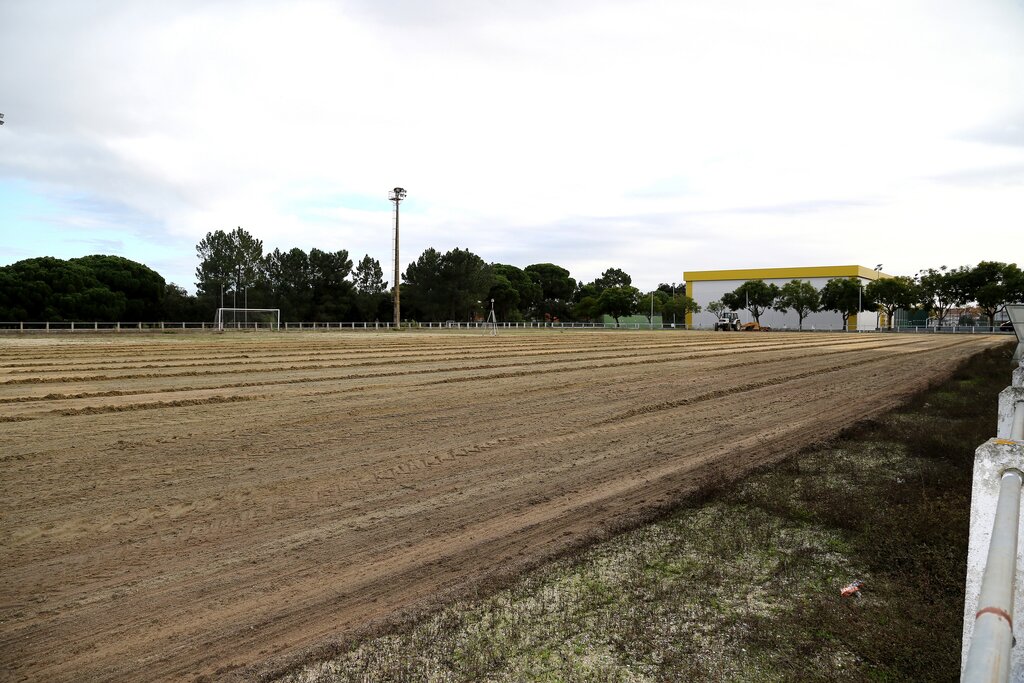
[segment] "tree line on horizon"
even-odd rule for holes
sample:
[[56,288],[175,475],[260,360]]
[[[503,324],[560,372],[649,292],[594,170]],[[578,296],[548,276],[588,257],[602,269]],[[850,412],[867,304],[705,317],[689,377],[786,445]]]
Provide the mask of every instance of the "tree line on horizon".
[[[1015,264],[983,261],[973,267],[963,266],[951,269],[944,266],[919,271],[915,277],[901,276],[881,278],[864,285],[856,278],[833,278],[819,291],[809,281],[794,280],[781,286],[758,279],[750,280],[708,305],[708,310],[717,317],[725,310],[747,310],[759,325],[762,314],[769,309],[785,312],[791,310],[797,314],[799,329],[808,314],[820,311],[832,311],[840,314],[845,328],[851,316],[861,311],[885,312],[888,327],[892,329],[896,310],[919,311],[943,325],[952,310],[974,303],[990,325],[994,326],[995,317],[1004,304],[1024,301],[1024,272]],[[975,324],[957,319],[956,324]]]
[[[279,308],[282,321],[335,322],[344,321],[387,322],[393,320],[393,294],[379,261],[366,255],[355,264],[347,250],[294,249],[264,252],[263,242],[241,228],[209,232],[197,245],[196,294],[191,294],[145,265],[119,256],[97,255],[65,260],[49,257],[28,259],[0,268],[0,321],[104,321],[139,322],[212,320],[217,307]],[[685,294],[684,284],[664,283],[646,294],[633,286],[630,274],[612,266],[591,282],[578,282],[567,269],[551,262],[520,266],[488,262],[466,249],[456,248],[443,253],[430,247],[405,268],[400,288],[403,321],[482,320],[492,306],[499,321],[598,321],[609,315],[618,324],[622,317],[660,315],[665,322],[683,322],[688,312],[699,313],[702,309]],[[991,321],[1003,302],[1024,300],[1024,276],[1015,264],[984,261],[973,267],[929,269],[914,277],[888,278],[871,283],[861,292],[856,280],[834,279],[820,293],[807,282],[795,281],[781,287],[753,279],[708,307],[709,312],[748,307],[756,321],[767,308],[797,311],[800,321],[814,310],[835,310],[847,320],[856,310],[887,310],[890,321],[896,308],[920,308],[943,315],[951,308],[975,301]]]
[[[402,320],[434,321],[483,319],[493,305],[496,317],[503,321],[546,320],[596,320],[607,314],[617,319],[637,312],[642,294],[631,283],[630,276],[618,268],[609,268],[591,283],[578,283],[566,268],[552,263],[537,263],[521,268],[515,265],[486,261],[467,249],[455,248],[443,253],[429,247],[405,268],[399,290]],[[316,249],[263,252],[262,242],[239,227],[229,232],[213,231],[197,244],[196,304],[211,311],[223,301],[252,308],[281,308],[283,319],[317,322],[342,321],[393,321],[393,291],[385,280],[380,262],[367,255],[354,267],[347,251],[325,252]],[[655,314],[683,316],[694,307],[679,285],[663,284],[654,296]]]

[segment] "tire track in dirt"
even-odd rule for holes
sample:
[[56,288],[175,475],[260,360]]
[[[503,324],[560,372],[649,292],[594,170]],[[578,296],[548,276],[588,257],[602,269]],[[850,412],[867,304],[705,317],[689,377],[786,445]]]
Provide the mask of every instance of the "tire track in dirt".
[[[240,363],[212,372],[196,369],[185,371],[161,373],[139,373],[92,375],[68,375],[52,377],[21,377],[0,381],[1,385],[80,382],[110,380],[129,380],[200,376],[210,374],[226,375],[231,374],[252,374],[253,368]],[[467,355],[440,357],[399,357],[393,360],[379,361],[364,361],[337,365],[321,363],[309,363],[270,367],[265,364],[260,364],[262,371],[291,372],[305,370],[341,369],[351,367],[360,367],[392,365],[399,361],[406,363],[462,362],[466,360],[493,357],[493,354],[475,356]],[[596,360],[618,357],[619,354],[606,354],[590,358]],[[548,359],[537,363],[552,363],[563,362],[559,359]],[[510,367],[520,363],[507,363],[499,367]],[[783,344],[769,347],[772,348],[784,348],[788,346]],[[642,348],[630,350],[634,352],[647,350]],[[663,354],[672,357],[672,352]],[[477,369],[488,366],[478,366],[472,369]],[[572,354],[579,355],[579,351]]]
[[[427,355],[402,352],[384,360],[368,361],[368,365],[386,365],[396,361],[406,362],[422,358],[430,361],[493,357],[495,352],[479,354],[468,354],[464,351],[470,347],[445,348],[451,355],[437,357],[436,351]],[[726,345],[735,348],[751,348],[765,346],[752,342],[734,342],[728,345],[712,342],[681,344],[657,344],[612,348],[619,351],[635,352],[662,349],[689,349],[696,350],[719,349]],[[224,358],[218,362],[205,361],[200,370],[187,371],[183,376],[192,376],[226,363],[227,372],[249,372],[253,367],[266,368],[269,364],[265,355],[259,360],[243,360]],[[608,352],[609,346],[586,346],[576,348],[527,351],[530,357],[541,355],[577,355],[594,352]],[[302,353],[300,359],[314,358],[318,361],[312,364],[284,366],[285,370],[307,369],[312,370],[328,367],[348,367],[349,364],[330,366],[324,364],[325,354]],[[174,377],[174,374],[151,373],[138,373],[123,375],[110,375],[110,379],[141,379],[155,377]],[[79,372],[89,370],[114,370],[119,369],[94,366],[80,367],[66,365],[52,372],[63,372],[73,367]],[[50,379],[54,381],[96,380],[100,376],[86,375]],[[505,354],[527,354],[525,347],[503,348]],[[19,379],[29,383],[34,379],[47,380],[46,378],[16,378],[4,383],[17,384]],[[777,348],[792,346],[792,342],[783,341],[771,345]],[[154,368],[158,366],[121,365],[122,368]],[[867,343],[867,339],[853,338],[845,343]],[[180,366],[159,366],[169,368],[194,367],[193,363]],[[34,371],[18,370],[12,374],[27,374]],[[359,353],[356,357],[361,357],[366,354]],[[820,343],[837,343],[834,341]]]
[[[808,378],[853,368],[863,368],[890,362],[901,356],[937,353],[940,349],[924,348],[881,356],[857,359],[843,363],[826,365],[810,370],[773,377],[769,379],[725,386],[715,390],[674,400],[645,405],[583,425],[576,425],[572,431],[556,436],[529,440],[529,448],[549,449],[585,433],[589,436],[622,428],[622,423],[640,418],[646,421],[660,413],[711,401],[725,397],[736,397],[747,393],[770,388],[780,388],[785,384]],[[436,454],[429,460],[421,459],[403,462],[386,471],[375,472],[375,477],[385,479],[395,479],[425,468],[446,463],[458,458],[488,451],[498,445],[506,445],[516,449],[523,444],[506,439],[496,439],[450,451],[445,454]],[[814,356],[809,354],[801,357],[782,359],[776,362],[788,362],[803,360],[821,360],[828,357],[824,354]],[[718,369],[730,369],[763,365],[758,361],[749,361],[742,363],[724,366]],[[969,341],[946,348],[968,345]],[[830,356],[849,352],[833,352]]]
[[[824,368],[800,372],[763,381],[749,383],[738,387],[716,390],[697,396],[649,404],[628,410],[621,414],[607,419],[592,426],[615,423],[639,416],[646,416],[652,413],[670,410],[718,398],[735,393],[741,393],[768,387],[777,387],[786,383],[821,374],[885,362],[901,354],[892,354],[865,360],[861,359]],[[924,348],[903,352],[902,355],[930,354],[970,344],[970,340],[956,344],[950,345],[942,349]],[[743,367],[756,364],[752,362],[728,367]]]
[[[380,377],[393,377],[409,374],[428,374],[438,372],[439,368],[431,367],[418,370],[410,370],[387,373],[348,374],[319,378],[302,377],[284,380],[265,379],[257,381],[229,383],[199,387],[184,387],[179,390],[191,390],[303,383],[313,381],[329,381],[345,379],[370,379]],[[670,362],[703,358],[703,354],[680,355],[673,353],[664,353],[638,358],[636,353],[622,354],[606,354],[584,358],[564,358],[529,361],[531,365],[576,363],[587,368],[592,361],[614,359],[626,357],[634,359],[636,364],[647,362]],[[99,392],[57,393],[35,396],[19,396],[0,398],[0,404],[24,402],[129,395],[162,390],[145,388],[137,390],[111,390]],[[852,348],[867,348],[868,344],[824,343],[815,344],[765,345],[755,349],[748,349],[755,354],[778,350],[817,348],[837,346]],[[251,374],[250,371],[233,371],[229,373],[213,373],[194,371],[186,373],[165,374],[149,373],[133,376],[128,379],[146,379],[153,380],[175,377],[200,377],[224,374]],[[479,370],[496,368],[519,367],[525,360],[472,366],[461,365],[465,358],[443,358],[436,362],[451,362],[460,364],[459,370]],[[54,380],[59,382],[86,381],[120,381],[127,377],[102,375],[76,379],[66,379]],[[299,369],[308,369],[320,371],[327,369],[342,369],[347,366],[310,365],[300,368],[296,366],[274,369],[275,372],[292,371]],[[27,378],[8,382],[14,384],[37,384],[45,382]],[[748,350],[744,349],[728,349],[715,354],[737,354]],[[371,364],[374,365],[393,365],[393,362]],[[177,391],[179,388],[169,388],[162,391]]]
[[[72,368],[78,371],[97,371],[109,369],[139,369],[185,367],[209,367],[224,363],[235,365],[262,366],[274,361],[317,360],[342,360],[348,358],[358,359],[370,356],[376,358],[392,356],[398,359],[407,359],[409,351],[422,351],[414,346],[404,350],[389,349],[385,350],[366,349],[331,353],[319,353],[306,351],[297,346],[295,351],[276,353],[259,353],[259,360],[238,360],[250,358],[249,354],[234,354],[217,357],[209,356],[171,357],[159,356],[142,364],[111,360],[85,365],[77,363],[34,363],[28,360],[23,364],[0,364],[0,370],[7,368],[10,374],[24,374],[34,372],[64,371]],[[568,348],[561,346],[505,346],[501,347],[506,354],[535,356],[559,354],[575,354],[609,350],[609,345],[593,345]],[[689,349],[721,347],[721,343],[686,343],[646,345],[639,348],[648,349]],[[457,353],[462,357],[466,351],[478,351],[478,346],[444,347],[443,352],[448,354]],[[634,349],[639,347],[621,345],[621,349]],[[164,360],[164,364],[156,364],[156,360]],[[485,357],[494,353],[478,356]]]

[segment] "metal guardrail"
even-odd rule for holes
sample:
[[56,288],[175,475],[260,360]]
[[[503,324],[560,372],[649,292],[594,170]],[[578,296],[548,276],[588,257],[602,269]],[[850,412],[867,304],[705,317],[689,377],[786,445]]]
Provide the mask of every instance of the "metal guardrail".
[[1018,540],[1024,535],[1020,513],[1021,494],[1024,483],[1024,362],[1013,372],[1012,384],[1000,393],[997,435],[978,448],[975,457],[964,619],[961,681],[968,683],[1000,683],[1024,680],[1024,652],[1015,646],[1014,633],[1023,631],[1024,593],[1018,588],[1024,586],[1024,550]]
[[987,557],[978,599],[970,645],[962,676],[962,681],[976,683],[987,681],[1009,681],[1011,666],[1011,649],[1014,643],[1013,624],[1015,581],[1022,481],[1020,470],[1008,469],[1001,476],[997,504]]

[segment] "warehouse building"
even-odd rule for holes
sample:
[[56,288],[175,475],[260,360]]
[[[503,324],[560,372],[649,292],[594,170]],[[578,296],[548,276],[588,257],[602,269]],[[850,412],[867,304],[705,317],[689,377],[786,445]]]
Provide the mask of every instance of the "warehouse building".
[[[889,276],[881,272],[860,266],[836,266],[747,269],[685,272],[686,294],[702,307],[700,313],[687,315],[687,326],[691,328],[712,328],[716,317],[707,310],[708,303],[721,299],[723,294],[733,291],[746,281],[758,279],[781,286],[793,280],[808,281],[820,291],[831,278],[855,278],[864,286],[874,280]],[[808,314],[803,323],[804,329],[829,330],[841,330],[843,326],[842,316],[833,310]],[[777,329],[796,329],[799,323],[797,314],[793,311],[781,312],[770,309],[761,315],[761,324]],[[881,322],[877,313],[865,311],[851,316],[849,322],[850,329],[875,329]],[[739,314],[742,322],[750,322],[754,319],[746,309],[740,309]]]

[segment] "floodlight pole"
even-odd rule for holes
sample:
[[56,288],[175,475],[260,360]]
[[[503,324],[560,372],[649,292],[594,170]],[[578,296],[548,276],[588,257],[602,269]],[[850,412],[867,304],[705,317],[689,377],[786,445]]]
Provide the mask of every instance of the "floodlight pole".
[[396,329],[400,328],[400,276],[399,253],[399,204],[406,196],[406,191],[400,187],[396,187],[389,194],[389,200],[394,202],[395,206],[394,249],[394,294],[393,298],[394,306],[394,324]]
[[[879,263],[881,264],[876,264],[875,268],[873,269],[876,274],[875,282],[879,281],[881,269],[883,268],[883,264]],[[880,329],[878,322],[877,307],[876,308],[876,325],[875,329]],[[892,321],[888,321],[891,325]],[[858,312],[859,317],[860,312]],[[860,320],[858,316],[858,321]],[[860,296],[859,299],[860,302]],[[859,322],[858,323],[859,328]]]
[[861,329],[861,322],[860,313],[863,312],[863,305],[862,301],[863,289],[863,281],[859,279],[858,300],[857,322],[856,324],[858,333]]

